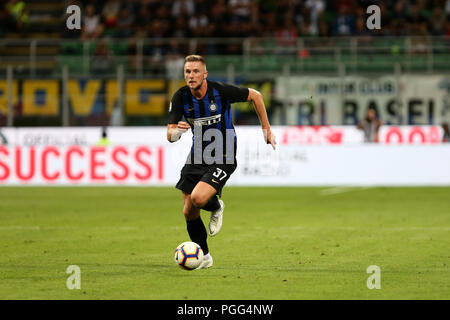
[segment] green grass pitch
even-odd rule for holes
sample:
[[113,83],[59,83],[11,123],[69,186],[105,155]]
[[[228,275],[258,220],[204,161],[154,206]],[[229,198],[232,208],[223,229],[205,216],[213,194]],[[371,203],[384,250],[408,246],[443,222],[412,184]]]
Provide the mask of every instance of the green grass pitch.
[[[208,240],[215,266],[206,270],[185,271],[175,265],[173,253],[178,244],[189,239],[182,213],[181,193],[173,188],[118,187],[1,187],[0,195],[0,299],[263,299],[450,299],[450,187],[410,188],[309,188],[225,187],[223,199],[226,205],[223,228],[220,234]],[[81,289],[69,290],[66,286],[68,265],[78,265],[81,271]],[[367,281],[370,275],[366,271],[369,265],[380,266],[381,289],[368,290]],[[202,214],[205,224],[209,222],[208,212]]]

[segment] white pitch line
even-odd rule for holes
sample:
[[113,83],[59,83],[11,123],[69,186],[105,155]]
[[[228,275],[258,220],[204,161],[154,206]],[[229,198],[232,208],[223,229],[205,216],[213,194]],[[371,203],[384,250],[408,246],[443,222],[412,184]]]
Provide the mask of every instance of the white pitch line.
[[128,231],[135,230],[139,229],[137,227],[123,226],[113,227],[115,226],[104,226],[92,227],[62,226],[0,226],[0,230],[32,230],[36,231],[47,230],[65,230],[84,229],[88,229],[93,231],[98,230],[115,230]]
[[332,187],[334,188],[329,188],[321,190],[319,193],[320,195],[325,196],[338,194],[355,191],[368,189],[370,187]]

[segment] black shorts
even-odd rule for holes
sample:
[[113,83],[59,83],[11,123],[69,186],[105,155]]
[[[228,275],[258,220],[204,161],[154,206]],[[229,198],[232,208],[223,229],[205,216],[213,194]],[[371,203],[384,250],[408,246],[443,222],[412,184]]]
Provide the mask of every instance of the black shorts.
[[209,165],[189,164],[185,164],[181,171],[181,176],[177,184],[176,183],[176,188],[186,193],[191,194],[198,182],[202,181],[210,185],[215,188],[219,197],[221,197],[222,189],[223,188],[233,172],[234,172],[237,166],[236,164],[217,164]]

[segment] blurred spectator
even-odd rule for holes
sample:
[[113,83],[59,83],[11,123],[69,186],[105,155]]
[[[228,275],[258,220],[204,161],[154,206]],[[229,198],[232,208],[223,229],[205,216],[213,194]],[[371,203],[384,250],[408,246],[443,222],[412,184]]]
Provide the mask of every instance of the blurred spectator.
[[230,22],[232,23],[236,21],[249,21],[250,19],[251,5],[251,0],[229,0],[228,5],[230,9],[231,15],[231,20]]
[[[166,6],[160,5],[156,10],[156,16],[149,24],[151,23],[151,27],[147,31],[150,37],[155,38],[162,38],[170,36],[170,29],[171,19],[170,12]],[[155,30],[152,29],[155,28]]]
[[449,124],[447,123],[443,123],[442,125],[443,131],[443,135],[442,142],[446,143],[450,143],[450,133]]
[[6,9],[3,5],[0,5],[0,36],[4,31],[9,30],[14,30],[15,28],[15,22],[13,18],[13,17],[10,16]]
[[108,138],[107,127],[102,127],[101,136],[100,140],[97,142],[96,146],[100,146],[107,147],[111,145],[111,143],[109,139]]
[[22,31],[26,27],[29,22],[29,16],[26,10],[26,5],[24,1],[16,0],[9,0],[5,6],[8,16],[7,18],[14,22],[13,23],[13,27],[14,25],[16,31]]
[[177,40],[172,39],[167,50],[166,55],[166,74],[168,78],[173,79],[179,79],[183,77],[184,56],[182,54]]
[[406,15],[407,17],[409,7],[408,2],[407,0],[400,0],[398,1],[397,1],[394,7],[394,15],[398,18],[396,19],[402,18],[406,18]]
[[[443,35],[445,31],[446,18],[443,10],[439,7],[435,7],[433,11],[432,15],[430,19],[429,27],[431,34],[436,36]],[[450,18],[450,13],[449,16]]]
[[214,15],[213,32],[213,37],[226,37],[227,35],[228,13],[228,9],[226,5],[226,1],[224,0],[218,0],[211,8],[211,13],[213,17]]
[[127,6],[124,6],[120,11],[117,23],[117,36],[121,38],[129,37],[133,35],[134,31],[133,29],[134,17],[130,12]]
[[120,0],[106,0],[106,2],[101,13],[104,19],[104,23],[107,28],[115,27],[117,23],[117,21],[121,6]]
[[277,1],[275,0],[265,0],[263,1],[258,1],[261,14],[263,14],[264,15],[275,11],[277,7]]
[[83,22],[81,38],[84,39],[95,39],[99,37],[102,33],[104,28],[100,15],[96,14],[95,8],[92,4],[86,5],[86,11],[83,17]]
[[276,36],[275,31],[277,27],[277,23],[276,16],[274,12],[273,12],[265,14],[264,22],[262,25],[262,32],[263,36],[270,37]]
[[200,12],[196,14],[191,16],[188,23],[190,31],[194,37],[204,37],[209,35],[210,25],[208,17],[206,13],[207,12]]
[[283,20],[283,26],[277,29],[276,35],[277,43],[277,53],[292,53],[295,48],[298,35],[297,30],[293,23],[292,14],[287,13]]
[[426,27],[426,23],[427,21],[420,9],[419,5],[416,4],[411,6],[410,12],[406,19],[408,24],[408,30],[409,34],[418,35],[426,35],[427,31]]
[[113,65],[113,58],[105,39],[101,39],[97,44],[92,57],[91,66],[92,71],[100,74],[110,72]]
[[[227,37],[246,37],[250,36],[250,23],[251,19],[250,16],[252,5],[252,1],[248,0],[228,0],[228,7],[229,13],[227,25]],[[239,53],[241,47],[230,44],[228,47],[228,52],[233,53]]]
[[8,145],[8,141],[6,137],[2,132],[0,128],[0,145]]
[[147,67],[149,72],[155,75],[159,75],[164,74],[165,71],[164,58],[165,53],[163,43],[157,39],[158,41],[152,43],[152,45],[148,48],[147,61]]
[[166,36],[167,30],[167,23],[166,25],[163,21],[155,19],[155,20],[150,23],[149,22],[149,27],[147,30],[147,35],[152,38],[163,38]]
[[105,3],[105,0],[83,0],[84,6],[85,7],[87,7],[89,5],[93,5],[96,13],[101,13],[102,10]]
[[336,0],[334,1],[335,9],[337,12],[340,12],[344,10],[348,10],[347,11],[353,8],[356,8],[357,6],[356,0]]
[[138,69],[138,64],[140,63],[138,59],[138,50],[137,46],[138,46],[136,37],[132,37],[134,38],[130,38],[128,43],[127,50],[127,56],[128,64],[131,73],[137,73]]
[[319,33],[319,19],[325,9],[326,4],[324,0],[307,0],[305,3],[305,7],[309,9],[310,15],[310,21],[309,34],[312,35],[318,35]]
[[391,27],[391,34],[395,36],[401,36],[407,34],[408,30],[406,18],[407,16],[407,1],[405,0],[400,0],[396,2],[396,3],[393,7],[393,14],[392,14],[395,18],[392,23],[390,27]]
[[377,118],[375,109],[371,108],[367,111],[366,117],[357,125],[357,128],[363,130],[364,134],[364,142],[371,142],[371,143],[379,141],[378,134],[379,129],[383,123]]
[[350,8],[347,4],[343,4],[338,7],[338,14],[333,24],[333,36],[349,36],[354,32],[355,20],[354,16],[350,13]]
[[310,11],[305,5],[303,2],[298,2],[296,6],[295,6],[293,10],[294,14],[294,21],[299,31],[301,36],[309,35],[311,22],[310,21]]
[[183,16],[178,16],[180,17],[177,17],[174,25],[173,25],[171,37],[181,38],[186,38],[191,36],[191,32],[190,31],[186,26],[188,24],[186,20]]
[[135,35],[139,37],[146,37],[147,35],[147,26],[149,22],[149,13],[148,8],[146,4],[142,4],[139,8],[138,12],[134,21],[135,31]]
[[330,32],[329,29],[328,23],[324,20],[326,19],[321,18],[320,20],[319,18],[319,36],[322,37],[328,37]]
[[355,36],[362,37],[366,37],[371,35],[371,32],[367,29],[366,25],[366,21],[364,18],[360,17],[358,17],[356,21],[356,29],[354,33],[352,34]]
[[445,36],[450,39],[450,18],[448,19],[447,20],[445,30]]
[[179,17],[180,15],[185,16],[189,16],[193,15],[195,11],[195,7],[194,2],[193,0],[175,0],[172,7],[172,11],[171,12],[173,17]]
[[177,60],[175,59],[183,58],[184,60],[184,56],[180,47],[179,42],[175,39],[171,39],[168,47],[166,51],[166,54],[167,58]]

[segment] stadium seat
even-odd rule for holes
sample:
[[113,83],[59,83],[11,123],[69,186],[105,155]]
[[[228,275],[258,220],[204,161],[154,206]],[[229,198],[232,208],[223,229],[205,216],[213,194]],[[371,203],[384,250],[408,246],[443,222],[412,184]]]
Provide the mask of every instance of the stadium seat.
[[407,62],[407,70],[412,71],[427,71],[428,67],[428,60],[426,55],[414,55],[410,57],[410,58]]
[[83,44],[77,41],[72,41],[74,42],[62,42],[61,47],[61,53],[65,55],[82,55],[83,51]]
[[84,66],[82,62],[82,56],[78,56],[62,55],[64,56],[60,56],[58,63],[59,70],[62,70],[63,66],[67,66],[68,68],[69,73],[82,73],[84,70]]

